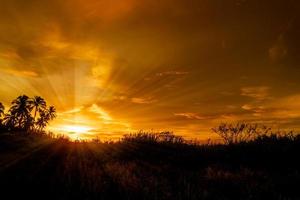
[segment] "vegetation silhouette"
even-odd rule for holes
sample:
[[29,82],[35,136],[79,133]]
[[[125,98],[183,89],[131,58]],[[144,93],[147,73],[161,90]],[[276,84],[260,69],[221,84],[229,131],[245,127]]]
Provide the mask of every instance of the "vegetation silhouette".
[[5,109],[4,105],[0,102],[0,121],[1,119],[0,124],[2,123],[2,116],[4,115],[4,111]]
[[[65,136],[49,133],[40,134],[51,120],[55,118],[55,107],[46,107],[46,102],[36,97],[32,99],[22,95],[12,102],[12,107],[5,113],[4,105],[0,104],[0,114],[3,119],[0,131],[0,197],[11,199],[102,199],[111,199],[180,200],[184,199],[191,200],[201,199],[208,200],[222,199],[226,200],[245,199],[253,200],[266,199],[300,199],[299,187],[300,183],[300,164],[298,159],[300,151],[300,135],[289,131],[275,131],[268,126],[248,123],[223,123],[211,129],[222,138],[223,142],[208,141],[204,143],[195,140],[191,141],[167,131],[161,132],[147,132],[141,131],[124,135],[119,141],[102,141],[98,138],[90,141],[80,141],[72,142]],[[31,134],[12,134],[15,130]]]
[[55,107],[51,106],[48,109],[46,102],[42,97],[36,96],[34,98],[30,98],[25,95],[21,95],[11,102],[11,106],[6,114],[5,112],[5,108],[1,102],[0,105],[0,125],[2,130],[11,131],[24,131],[29,133],[29,131],[33,132],[35,131],[42,132],[49,122],[56,117],[56,111]]
[[[239,122],[240,123],[233,124],[227,123],[223,123],[221,124],[217,127],[212,128],[212,131],[217,134],[223,139],[226,144],[231,144],[250,141],[254,140],[260,136],[265,136],[271,134],[275,134],[272,131],[271,127],[269,127],[265,125],[253,124],[249,123]],[[289,132],[289,134],[292,133],[293,132]],[[275,133],[278,134],[280,133]]]
[[37,199],[152,199],[259,199],[299,199],[300,169],[298,158],[300,151],[300,135],[292,135],[270,131],[269,135],[260,135],[251,140],[227,144],[199,143],[182,139],[169,132],[157,133],[141,132],[125,135],[121,140],[114,142],[106,142],[98,139],[90,142],[86,141],[73,142],[62,136],[32,133],[27,135],[5,133],[0,135],[0,187],[1,195],[5,197],[9,195],[10,199],[22,198]]

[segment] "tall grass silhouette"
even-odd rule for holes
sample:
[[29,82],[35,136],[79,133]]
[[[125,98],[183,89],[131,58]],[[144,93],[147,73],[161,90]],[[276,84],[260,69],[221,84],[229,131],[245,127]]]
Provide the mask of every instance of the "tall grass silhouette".
[[300,181],[298,157],[300,150],[300,136],[295,134],[276,133],[260,134],[250,140],[239,140],[235,142],[214,144],[203,144],[187,141],[171,132],[153,133],[141,132],[125,135],[121,140],[114,142],[107,142],[96,139],[92,141],[81,141],[73,142],[62,136],[33,133],[25,135],[24,134],[4,133],[0,134],[0,185],[1,195],[13,199],[17,198],[44,199],[299,199],[300,195],[298,189]]

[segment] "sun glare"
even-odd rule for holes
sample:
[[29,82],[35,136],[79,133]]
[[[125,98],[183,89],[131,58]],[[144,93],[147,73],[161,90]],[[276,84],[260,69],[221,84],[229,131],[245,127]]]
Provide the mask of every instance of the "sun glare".
[[73,140],[82,139],[87,139],[89,138],[85,135],[88,135],[88,132],[94,128],[86,126],[78,125],[61,125],[63,126],[56,127],[54,131],[57,133],[59,133],[67,136],[71,139]]
[[66,132],[75,133],[83,133],[87,132],[92,129],[92,128],[84,126],[72,125],[64,125],[66,126],[62,126],[62,131]]

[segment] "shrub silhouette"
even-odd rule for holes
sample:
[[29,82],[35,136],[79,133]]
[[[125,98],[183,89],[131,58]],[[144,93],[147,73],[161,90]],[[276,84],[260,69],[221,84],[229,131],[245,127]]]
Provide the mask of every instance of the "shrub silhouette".
[[183,140],[182,136],[177,136],[172,133],[173,132],[166,131],[157,133],[151,132],[147,132],[139,131],[141,132],[128,134],[123,136],[122,141],[125,142],[129,142],[148,143],[171,143],[173,144],[184,143],[184,138]]
[[212,127],[212,131],[219,135],[224,141],[225,143],[230,144],[244,142],[256,139],[257,137],[271,133],[271,128],[267,126],[263,125],[254,124],[248,123],[237,123],[235,124],[223,123],[218,126],[213,128]]
[[18,199],[23,198],[28,199],[66,199],[156,199],[163,200],[170,199],[188,199],[192,200],[201,199],[213,200],[222,199],[299,199],[300,195],[299,190],[300,178],[298,157],[300,150],[300,136],[284,134],[278,135],[274,133],[262,134],[248,142],[210,145],[192,144],[185,141],[174,139],[172,132],[155,133],[139,132],[134,134],[128,134],[122,141],[105,143],[99,141],[89,142],[70,142],[65,137],[52,136],[48,139],[45,134],[41,135],[34,134],[9,136],[5,134],[0,135],[0,189],[3,197],[9,195],[10,199]]

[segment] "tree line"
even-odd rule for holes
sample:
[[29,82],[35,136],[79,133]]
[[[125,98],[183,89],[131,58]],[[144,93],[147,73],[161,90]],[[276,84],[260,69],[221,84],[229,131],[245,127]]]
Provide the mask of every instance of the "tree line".
[[54,106],[49,106],[48,108],[46,101],[42,97],[38,96],[31,98],[25,95],[21,95],[11,102],[11,106],[7,112],[5,112],[5,107],[0,101],[0,126],[5,129],[10,130],[34,131],[38,131],[42,132],[46,127],[50,121],[56,117],[56,110]]

